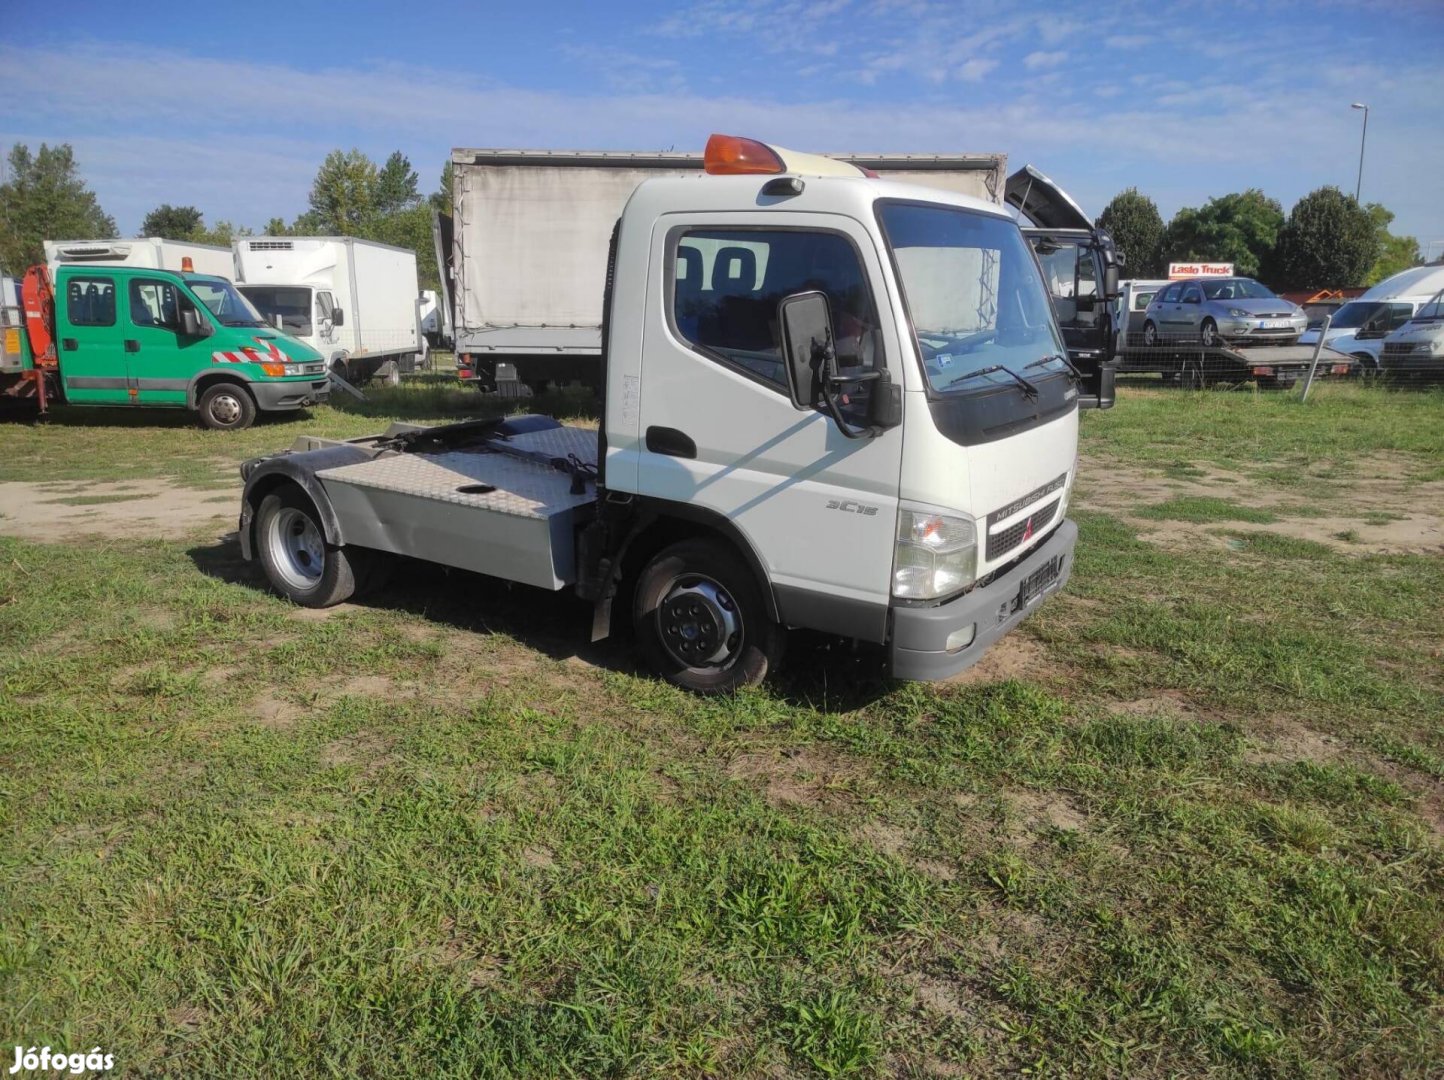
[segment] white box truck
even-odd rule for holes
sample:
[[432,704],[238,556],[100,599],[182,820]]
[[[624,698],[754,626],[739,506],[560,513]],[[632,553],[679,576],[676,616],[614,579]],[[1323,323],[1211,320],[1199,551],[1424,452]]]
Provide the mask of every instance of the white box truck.
[[44,241],[45,259],[53,281],[60,266],[82,264],[117,265],[193,273],[229,278],[235,274],[231,249],[224,247],[151,237],[145,238],[74,241]]
[[386,361],[395,361],[401,370],[409,370],[422,348],[416,254],[412,250],[352,237],[251,237],[234,240],[234,260],[238,288],[267,321],[323,353],[331,370],[356,386],[369,381]]
[[[701,177],[705,160],[695,153],[549,151],[457,148],[452,154],[454,215],[437,221],[437,242],[445,300],[452,313],[458,376],[485,389],[495,386],[497,361],[510,361],[521,380],[540,393],[552,382],[578,381],[599,390],[603,278],[608,240],[629,196],[643,180],[666,177]],[[1006,156],[999,154],[849,154],[833,156],[883,179],[896,179],[997,204],[1002,200]]]
[[[564,425],[546,416],[516,416],[429,427],[406,425],[348,442],[305,436],[289,451],[247,461],[238,535],[245,558],[259,559],[272,586],[301,605],[325,608],[369,587],[391,556],[410,556],[550,591],[569,589],[593,604],[593,639],[609,633],[614,600],[629,616],[641,654],[668,681],[698,693],[723,693],[761,680],[779,661],[786,628],[801,627],[881,646],[894,677],[939,680],[965,669],[1069,579],[1078,529],[1067,515],[1078,453],[1079,387],[1037,260],[1013,217],[994,200],[867,176],[847,163],[717,135],[707,145],[705,177],[643,176],[599,254],[597,310],[605,317],[597,365],[605,391],[598,429]],[[530,259],[582,272],[578,252],[590,239],[559,230]]]

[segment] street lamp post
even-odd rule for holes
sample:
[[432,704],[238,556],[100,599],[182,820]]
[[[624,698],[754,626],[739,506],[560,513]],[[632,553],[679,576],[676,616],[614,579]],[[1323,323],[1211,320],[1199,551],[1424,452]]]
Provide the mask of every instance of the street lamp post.
[[1358,172],[1358,178],[1356,184],[1356,202],[1359,201],[1361,191],[1362,173],[1369,108],[1366,104],[1356,102],[1351,105],[1351,109],[1361,109],[1364,113]]

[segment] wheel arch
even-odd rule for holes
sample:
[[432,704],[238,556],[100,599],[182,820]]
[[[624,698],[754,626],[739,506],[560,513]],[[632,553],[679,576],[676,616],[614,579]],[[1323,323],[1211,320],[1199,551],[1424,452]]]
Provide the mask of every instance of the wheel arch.
[[242,469],[246,477],[238,534],[244,558],[249,561],[255,558],[255,519],[262,500],[289,483],[299,487],[316,508],[326,543],[336,547],[344,546],[345,540],[341,522],[318,474],[322,470],[371,460],[371,455],[356,447],[336,446],[295,454],[284,454],[247,463]]
[[253,405],[259,406],[250,384],[251,380],[243,372],[222,367],[211,367],[200,372],[192,377],[187,388],[187,408],[195,411],[198,407],[200,397],[211,387],[220,383],[232,383],[242,388],[251,398]]
[[781,622],[778,604],[770,576],[750,540],[735,523],[719,513],[706,508],[668,502],[655,502],[643,506],[643,516],[628,537],[621,556],[622,577],[629,595],[646,564],[663,549],[683,540],[709,538],[721,541],[738,554],[751,572],[760,593],[769,618],[775,622]]

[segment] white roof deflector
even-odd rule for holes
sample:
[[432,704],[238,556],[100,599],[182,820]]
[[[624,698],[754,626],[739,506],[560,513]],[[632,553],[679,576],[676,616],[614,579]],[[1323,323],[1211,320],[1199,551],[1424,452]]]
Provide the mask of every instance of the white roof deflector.
[[1077,203],[1048,177],[1030,165],[1025,166],[1008,177],[1005,187],[1005,200],[1007,204],[1017,208],[1024,217],[1035,226],[1043,228],[1072,229],[1092,229],[1093,223]]

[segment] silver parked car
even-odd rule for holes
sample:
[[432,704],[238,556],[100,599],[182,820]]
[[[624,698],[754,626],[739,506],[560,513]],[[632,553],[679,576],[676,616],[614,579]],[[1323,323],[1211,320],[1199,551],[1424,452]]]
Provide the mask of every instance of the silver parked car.
[[1301,308],[1276,296],[1264,286],[1247,277],[1185,279],[1173,283],[1154,296],[1145,313],[1144,341],[1147,346],[1198,341],[1206,347],[1219,346],[1226,342],[1294,344],[1307,326],[1307,315]]

